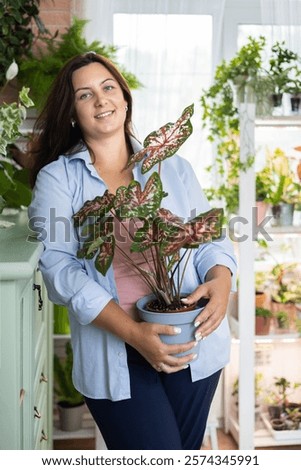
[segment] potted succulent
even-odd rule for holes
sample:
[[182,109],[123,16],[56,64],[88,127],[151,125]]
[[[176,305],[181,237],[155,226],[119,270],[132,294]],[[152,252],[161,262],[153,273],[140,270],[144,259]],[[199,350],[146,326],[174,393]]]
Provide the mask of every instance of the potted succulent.
[[273,315],[271,311],[271,310],[268,309],[263,307],[256,307],[255,312],[255,334],[258,335],[268,335],[270,331],[270,329],[271,319]]
[[[188,313],[189,307],[181,302],[181,298],[189,293],[182,293],[182,285],[185,274],[185,268],[193,250],[203,243],[208,242],[221,236],[222,209],[213,209],[205,213],[197,215],[187,222],[160,205],[165,195],[160,176],[162,160],[172,157],[192,132],[191,117],[193,113],[193,105],[186,107],[176,123],[169,123],[149,135],[144,141],[144,149],[131,156],[129,164],[142,161],[141,170],[143,174],[149,171],[156,163],[159,171],[153,171],[142,190],[140,183],[134,180],[129,186],[117,188],[116,195],[106,192],[85,204],[74,216],[74,225],[81,228],[89,218],[93,217],[92,222],[84,227],[81,234],[85,239],[82,247],[78,252],[78,257],[90,259],[95,258],[95,267],[104,276],[112,263],[115,248],[114,227],[115,222],[123,223],[130,220],[134,223],[134,233],[130,235],[132,240],[131,251],[143,253],[147,250],[151,255],[151,262],[147,258],[148,268],[143,270],[119,247],[125,261],[131,268],[137,271],[148,286],[153,295],[138,301],[137,308],[144,311],[142,319],[146,320],[145,310],[152,309],[150,321],[166,321],[170,324],[178,324],[179,320],[185,323],[181,325],[182,333],[176,337],[178,342],[185,342],[193,339],[193,321],[202,307],[197,305],[193,311]],[[186,330],[190,336],[189,340],[183,336]],[[172,318],[171,310],[175,311],[176,319]]]
[[57,402],[59,417],[60,429],[66,431],[73,431],[81,428],[82,422],[82,416],[84,409],[84,398],[81,393],[76,390],[72,381],[72,375],[73,355],[70,341],[66,341],[65,348],[66,357],[62,360],[56,353],[54,356],[54,376],[55,382],[54,387],[54,391],[57,397]]

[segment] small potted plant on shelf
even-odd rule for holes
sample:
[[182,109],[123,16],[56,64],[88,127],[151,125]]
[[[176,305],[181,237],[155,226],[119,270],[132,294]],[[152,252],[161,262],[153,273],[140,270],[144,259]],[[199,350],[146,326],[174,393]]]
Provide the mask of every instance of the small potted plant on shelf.
[[285,47],[285,41],[281,42],[277,42],[273,45],[271,50],[272,54],[269,60],[269,67],[267,71],[268,75],[272,81],[274,89],[272,95],[271,95],[274,107],[278,107],[282,105],[282,98],[285,91],[286,87],[290,80],[290,75],[297,62],[299,59],[298,54]]
[[301,300],[300,274],[297,263],[277,263],[271,270],[272,281],[271,286],[271,308],[274,314],[280,311],[284,311],[288,314],[289,322],[290,323],[294,322],[296,318],[296,306]]
[[[162,160],[172,156],[192,132],[191,117],[193,113],[193,104],[184,110],[180,118],[174,123],[169,123],[149,135],[144,142],[144,148],[131,157],[129,163],[144,161],[140,166],[143,175],[158,163],[158,171],[153,172],[142,189],[140,183],[134,180],[128,187],[119,187],[114,195],[107,192],[91,201],[87,201],[84,205],[74,216],[75,227],[81,227],[92,216],[94,221],[83,228],[82,235],[86,237],[82,247],[78,252],[78,257],[92,259],[95,255],[95,267],[104,276],[111,265],[116,247],[114,233],[114,223],[125,224],[132,220],[133,228],[131,251],[143,254],[147,251],[152,256],[146,257],[147,269],[141,269],[121,247],[118,248],[130,268],[137,271],[149,287],[152,294],[138,301],[137,306],[144,320],[177,324],[184,322],[181,326],[182,332],[178,337],[180,343],[193,340],[193,321],[202,307],[196,305],[192,311],[180,299],[190,293],[182,293],[182,285],[185,274],[185,267],[194,249],[221,236],[222,209],[216,209],[200,214],[185,222],[179,217],[160,205],[165,194],[160,176]],[[187,329],[190,338],[183,337]],[[176,312],[172,319],[171,311]],[[172,337],[165,337],[166,341]]]
[[285,87],[284,91],[290,95],[291,106],[291,110],[292,112],[296,112],[298,113],[300,105],[301,89],[301,70],[299,65],[295,65],[291,70],[289,76],[289,80]]
[[255,334],[258,335],[268,335],[270,331],[271,319],[273,315],[271,311],[271,310],[261,307],[256,307],[255,312]]
[[55,354],[54,357],[54,378],[55,380],[54,391],[57,397],[57,402],[59,417],[60,429],[64,431],[74,431],[80,429],[82,425],[82,416],[84,409],[84,398],[81,393],[76,390],[73,384],[72,379],[73,353],[70,341],[67,341],[65,345],[65,358],[61,358]]
[[271,204],[273,217],[272,223],[276,226],[293,225],[294,205],[300,201],[301,195],[301,185],[297,178],[297,174],[292,169],[290,159],[281,148],[277,148],[272,152],[267,152],[266,175],[270,182],[270,186],[266,200]]

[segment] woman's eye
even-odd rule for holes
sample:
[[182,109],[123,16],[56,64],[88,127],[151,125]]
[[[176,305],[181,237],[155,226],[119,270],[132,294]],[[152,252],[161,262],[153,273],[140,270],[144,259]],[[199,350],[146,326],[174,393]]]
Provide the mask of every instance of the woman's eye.
[[106,85],[104,88],[104,90],[109,91],[113,90],[114,87],[111,85]]
[[91,93],[85,93],[81,95],[80,96],[80,100],[85,100],[91,96]]

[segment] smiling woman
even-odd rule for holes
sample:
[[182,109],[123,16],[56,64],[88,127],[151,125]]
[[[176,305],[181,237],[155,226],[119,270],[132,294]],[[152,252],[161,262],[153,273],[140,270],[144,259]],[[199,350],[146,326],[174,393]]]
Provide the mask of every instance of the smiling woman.
[[[115,216],[125,229],[118,234],[118,242],[101,238],[103,226],[111,233],[112,217],[106,210],[101,216],[101,224],[90,224],[80,233],[77,225],[70,223],[86,202],[115,198],[114,194],[126,196],[130,191],[142,197],[149,190],[148,176],[144,175],[143,166],[148,153],[135,138],[132,131],[132,99],[127,83],[112,63],[100,55],[89,53],[72,58],[61,70],[54,84],[43,111],[38,119],[35,146],[36,165],[34,173],[35,184],[34,195],[29,211],[32,229],[40,233],[44,248],[40,261],[40,268],[47,287],[49,297],[55,304],[68,306],[73,353],[73,379],[75,387],[82,394],[105,440],[108,449],[199,449],[204,435],[209,410],[221,372],[229,357],[230,337],[225,311],[231,284],[231,273],[235,274],[236,264],[231,245],[227,239],[220,239],[193,249],[189,260],[179,259],[178,264],[185,272],[185,290],[188,304],[204,297],[209,299],[202,318],[196,317],[194,325],[195,338],[190,342],[170,344],[161,341],[162,335],[173,336],[180,335],[179,328],[172,325],[151,324],[139,320],[134,307],[142,289],[147,295],[150,291],[150,284],[141,285],[140,271],[133,276],[127,274],[123,260],[117,257],[104,273],[96,270],[93,247],[84,259],[77,256],[85,238],[107,249],[123,249],[131,245],[131,223],[140,223],[146,217],[124,214],[125,203]],[[175,211],[184,219],[190,218],[192,214],[208,212],[210,208],[190,164],[175,153],[172,164],[168,158],[159,162],[164,186],[165,207],[167,211]],[[146,252],[128,253],[141,270],[147,269]],[[204,335],[209,337],[200,345],[201,353],[197,359],[191,349]],[[134,154],[140,154],[143,161],[129,159]],[[89,213],[92,219],[99,216],[97,209]],[[182,126],[175,135],[182,142]],[[67,237],[65,231],[66,225],[66,221],[72,233]],[[107,262],[103,252],[99,256]],[[40,225],[33,227],[36,220]]]

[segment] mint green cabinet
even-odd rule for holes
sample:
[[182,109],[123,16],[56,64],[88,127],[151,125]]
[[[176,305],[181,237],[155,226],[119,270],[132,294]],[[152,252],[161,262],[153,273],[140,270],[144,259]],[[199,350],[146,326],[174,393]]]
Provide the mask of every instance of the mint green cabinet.
[[9,228],[0,228],[0,416],[0,449],[50,449],[52,445],[52,323],[52,305],[47,299],[47,293],[42,281],[41,274],[37,268],[38,260],[42,251],[42,247],[40,243],[28,240],[28,233],[26,213],[21,211],[17,216],[0,217],[16,224]]

